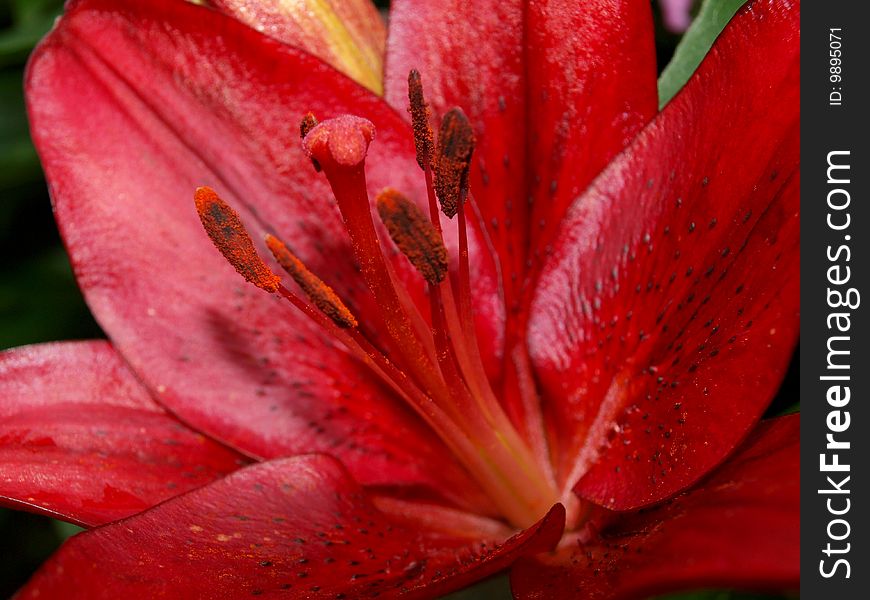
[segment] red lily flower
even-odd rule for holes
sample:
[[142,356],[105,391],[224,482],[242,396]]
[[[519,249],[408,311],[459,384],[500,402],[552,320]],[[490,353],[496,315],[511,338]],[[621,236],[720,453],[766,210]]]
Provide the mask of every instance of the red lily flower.
[[[71,538],[20,593],[20,597],[235,597],[286,592],[294,597],[436,596],[508,568],[517,598],[632,597],[673,589],[722,585],[774,589],[796,586],[798,575],[798,417],[757,423],[780,382],[798,334],[798,2],[755,0],[738,13],[683,91],[658,114],[650,6],[627,0],[394,3],[382,79],[383,30],[372,8],[357,2],[318,4],[323,12],[287,14],[279,2],[214,1],[220,11],[180,1],[75,0],[31,59],[26,90],[33,129],[77,279],[110,341],[57,344],[10,351],[1,357],[0,500],[96,528]],[[321,35],[314,25],[339,22],[342,36]],[[441,127],[436,144],[429,144],[427,116]],[[282,266],[297,284],[283,283],[270,264]]]

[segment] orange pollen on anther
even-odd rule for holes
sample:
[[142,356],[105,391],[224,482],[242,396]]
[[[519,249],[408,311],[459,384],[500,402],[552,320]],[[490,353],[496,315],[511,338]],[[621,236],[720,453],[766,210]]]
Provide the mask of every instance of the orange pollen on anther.
[[453,218],[459,209],[462,188],[467,185],[467,176],[475,141],[474,135],[470,122],[461,109],[453,108],[444,115],[439,132],[438,147],[434,169],[435,178],[434,185],[443,213],[449,218]]
[[[300,123],[300,136],[303,140],[313,128],[317,126],[319,122],[312,112],[308,112],[303,118]],[[311,162],[316,172],[321,172],[321,167],[319,163],[316,159],[312,158]]]
[[429,219],[419,207],[392,188],[387,188],[377,196],[377,210],[393,242],[430,284],[437,284],[443,280],[448,270],[448,254],[441,238]]
[[317,308],[334,322],[338,326],[344,328],[354,328],[358,326],[358,322],[352,313],[335,293],[333,289],[314,274],[290,251],[282,241],[272,235],[266,234],[265,241],[267,246],[279,264],[294,280]]
[[300,123],[300,135],[303,140],[308,134],[319,122],[312,112],[308,112],[303,118]]
[[416,153],[416,159],[421,169],[425,170],[427,165],[431,165],[433,150],[433,133],[429,122],[430,110],[425,101],[420,73],[415,68],[409,72],[408,80],[409,112],[411,116]]
[[249,282],[270,293],[277,291],[280,285],[280,278],[271,271],[258,254],[249,235],[245,229],[237,213],[217,195],[215,191],[208,187],[201,187],[196,189],[194,197],[197,211],[203,226],[211,240],[229,263]]

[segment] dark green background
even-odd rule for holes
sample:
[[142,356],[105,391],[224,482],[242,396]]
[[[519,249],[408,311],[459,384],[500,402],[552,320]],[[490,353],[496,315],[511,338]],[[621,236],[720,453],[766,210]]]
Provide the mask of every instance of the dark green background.
[[[87,309],[77,288],[55,226],[40,166],[28,134],[22,87],[24,65],[31,49],[51,26],[62,5],[62,0],[0,0],[0,257],[0,349],[26,344],[55,340],[102,337],[102,333]],[[61,542],[77,528],[42,517],[0,509],[0,597],[10,596]],[[507,581],[502,578],[482,584],[462,597],[485,598],[506,597]],[[784,390],[771,411],[776,413],[791,405],[797,394],[795,365],[792,367]],[[657,27],[660,66],[668,63],[679,38]],[[704,592],[678,598],[698,600],[752,599],[762,597],[721,592]]]

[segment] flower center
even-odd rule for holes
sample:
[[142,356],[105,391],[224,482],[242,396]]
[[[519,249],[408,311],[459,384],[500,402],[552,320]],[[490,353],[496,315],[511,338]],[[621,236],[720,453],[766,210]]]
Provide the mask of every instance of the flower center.
[[[313,273],[278,239],[268,235],[265,242],[277,261],[308,297],[308,302],[285,287],[258,256],[236,213],[209,188],[199,188],[195,197],[199,215],[209,236],[228,261],[250,282],[267,291],[280,294],[325,328],[400,396],[432,428],[485,491],[502,517],[516,527],[528,527],[542,517],[559,498],[549,458],[533,451],[508,418],[493,391],[483,365],[473,321],[466,216],[468,171],[475,139],[468,119],[458,107],[443,116],[436,149],[419,74],[413,70],[409,76],[409,96],[417,159],[426,181],[428,214],[396,190],[387,188],[377,196],[377,212],[393,243],[418,271],[428,286],[428,314],[421,313],[383,253],[368,198],[365,171],[366,152],[374,136],[374,126],[365,119],[346,115],[318,123],[310,113],[302,120],[303,147],[317,171],[322,171],[332,188],[362,274],[375,301],[388,334],[376,345],[358,327],[357,319],[329,286]],[[445,216],[457,219],[459,266],[455,287],[448,274],[448,252],[443,242],[438,203]]]

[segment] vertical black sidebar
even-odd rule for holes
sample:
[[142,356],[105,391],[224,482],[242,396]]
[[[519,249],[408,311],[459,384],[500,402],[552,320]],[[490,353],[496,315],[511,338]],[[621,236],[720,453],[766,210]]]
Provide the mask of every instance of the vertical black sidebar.
[[807,599],[827,598],[847,600],[870,597],[870,500],[867,489],[870,476],[870,436],[868,328],[870,253],[870,141],[866,117],[870,107],[870,20],[867,2],[848,0],[806,0],[801,6],[801,359],[801,593]]

